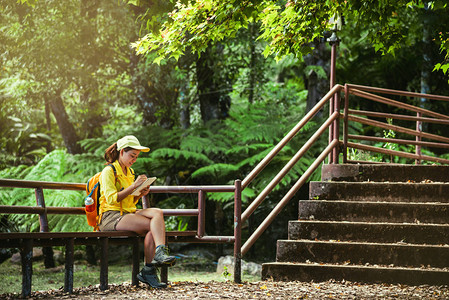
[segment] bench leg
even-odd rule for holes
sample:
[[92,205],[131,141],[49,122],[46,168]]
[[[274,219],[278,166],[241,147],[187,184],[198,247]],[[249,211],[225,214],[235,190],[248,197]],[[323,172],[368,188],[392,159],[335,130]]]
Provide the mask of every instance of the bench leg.
[[132,271],[132,285],[138,286],[139,284],[139,280],[137,279],[137,275],[139,271],[140,267],[139,265],[140,259],[140,237],[136,237],[133,241],[133,246]]
[[100,238],[101,255],[100,258],[100,290],[104,291],[108,289],[108,238]]
[[73,285],[74,263],[74,240],[75,239],[71,238],[66,241],[65,263],[65,276],[64,291],[69,293],[73,293]]
[[24,245],[22,250],[21,252],[22,274],[22,297],[26,298],[30,296],[31,295],[32,275],[32,267],[33,245],[33,240],[29,239],[28,239],[24,241]]
[[161,282],[167,283],[168,285],[168,267],[166,266],[161,266],[160,270],[161,270],[160,276]]

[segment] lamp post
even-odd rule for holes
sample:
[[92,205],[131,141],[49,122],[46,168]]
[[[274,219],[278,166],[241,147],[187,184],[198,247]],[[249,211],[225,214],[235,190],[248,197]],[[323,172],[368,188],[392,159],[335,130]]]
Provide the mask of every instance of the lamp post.
[[[337,31],[341,29],[342,24],[342,20],[338,13],[337,13],[329,20],[329,24],[333,25],[332,34],[327,40],[331,47],[331,55],[330,78],[330,89],[332,89],[336,83],[336,63],[337,47],[339,44],[340,40],[337,35]],[[329,128],[329,144],[331,144],[334,139],[339,137],[339,119],[337,118]],[[334,111],[339,111],[339,95],[335,94],[329,106],[329,115],[333,115]],[[338,163],[338,149],[334,147],[333,152],[329,154],[329,164],[333,164]]]

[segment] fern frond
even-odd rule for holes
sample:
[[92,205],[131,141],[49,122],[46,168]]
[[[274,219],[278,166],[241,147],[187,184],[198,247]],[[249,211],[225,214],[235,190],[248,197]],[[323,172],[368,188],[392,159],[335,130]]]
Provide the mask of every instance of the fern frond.
[[225,152],[226,155],[232,156],[236,155],[249,154],[251,149],[252,150],[256,150],[257,151],[261,149],[264,150],[268,148],[272,148],[274,146],[271,144],[248,144],[246,145],[238,145],[234,146]]
[[241,168],[245,166],[254,166],[258,163],[271,151],[271,147],[254,155],[241,161],[237,165],[238,168]]
[[232,174],[236,173],[239,169],[237,166],[229,164],[219,163],[218,164],[214,164],[203,167],[199,169],[192,173],[192,178],[205,177],[221,178],[225,178],[230,174]]
[[154,151],[149,155],[154,159],[171,158],[178,159],[182,158],[186,160],[192,160],[198,163],[206,164],[210,164],[214,162],[213,161],[209,159],[206,155],[199,153],[188,151],[184,151],[176,149],[166,148],[162,148]]
[[[234,193],[228,192],[218,192],[214,193],[208,193],[208,197],[210,200],[227,203],[228,202],[233,203],[234,201]],[[248,187],[243,190],[242,191],[241,200],[242,198],[242,203],[247,203],[249,200],[254,198],[256,194],[254,190],[255,189],[249,188]]]
[[189,151],[193,152],[209,154],[211,153],[215,154],[226,151],[230,147],[222,140],[217,140],[214,136],[213,138],[209,137],[203,137],[190,135],[183,138],[180,147],[181,150]]
[[[102,157],[106,148],[110,145],[103,137],[99,138],[94,138],[86,139],[82,140],[79,142],[83,149],[87,151],[87,152],[99,157]],[[111,140],[111,144],[113,143]]]

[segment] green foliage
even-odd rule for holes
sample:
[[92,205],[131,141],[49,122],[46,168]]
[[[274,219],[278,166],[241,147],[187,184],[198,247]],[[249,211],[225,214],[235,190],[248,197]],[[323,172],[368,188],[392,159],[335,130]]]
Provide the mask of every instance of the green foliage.
[[[337,17],[343,16],[347,26],[362,29],[374,49],[384,54],[389,53],[394,55],[396,50],[410,44],[409,35],[420,22],[415,19],[425,10],[430,10],[445,17],[445,21],[433,24],[431,35],[435,41],[441,40],[441,49],[448,54],[449,46],[445,27],[440,24],[447,24],[448,6],[444,0],[427,2],[419,0],[377,1],[278,1],[211,0],[187,2],[176,1],[176,5],[160,28],[153,28],[150,32],[133,44],[138,53],[158,53],[154,60],[157,64],[164,59],[172,57],[176,59],[189,52],[202,53],[212,43],[217,43],[227,38],[233,38],[253,24],[261,25],[258,39],[266,42],[265,56],[272,55],[278,60],[290,54],[301,57],[312,52],[311,42],[324,37],[325,33],[335,28],[335,23],[340,25],[344,22]],[[436,69],[446,70],[446,63],[437,65]]]
[[[67,182],[84,182],[93,174],[102,169],[102,163],[89,155],[71,155],[61,150],[55,150],[47,155],[36,165],[32,167],[20,166],[2,170],[0,176],[4,178],[12,178],[36,181]],[[46,206],[69,207],[77,207],[82,206],[85,195],[85,191],[57,190],[49,190],[44,190],[44,197]],[[90,231],[90,230],[83,215],[70,216],[58,215],[48,215],[48,218],[50,230],[59,231]],[[0,191],[0,205],[12,205],[35,206],[36,202],[35,194],[33,189],[2,189]],[[24,231],[39,231],[38,215],[10,215],[8,219],[9,223],[14,224],[17,230]]]
[[449,75],[448,71],[449,69],[449,32],[439,32],[439,36],[440,48],[441,53],[444,53],[444,61],[436,64],[433,70],[434,71],[436,71],[441,70],[445,75],[447,74]]
[[[136,104],[130,87],[132,83],[128,68],[130,50],[128,46],[129,42],[134,36],[133,15],[123,2],[80,2],[76,0],[59,1],[31,1],[33,5],[24,5],[15,0],[5,0],[0,6],[1,15],[0,22],[0,69],[0,102],[2,109],[0,113],[0,120],[5,126],[0,127],[0,135],[10,141],[16,138],[14,150],[1,139],[0,146],[8,146],[8,151],[21,157],[21,161],[6,158],[7,164],[34,163],[50,151],[67,143],[74,147],[79,139],[102,135],[102,125],[109,119],[117,120],[109,110],[127,102]],[[117,119],[132,126],[142,120],[134,106],[133,113]],[[74,133],[69,130],[69,124],[73,125]],[[21,128],[15,126],[22,123]]]
[[230,279],[232,275],[228,270],[229,269],[225,266],[224,265],[222,275],[226,281],[230,280]]

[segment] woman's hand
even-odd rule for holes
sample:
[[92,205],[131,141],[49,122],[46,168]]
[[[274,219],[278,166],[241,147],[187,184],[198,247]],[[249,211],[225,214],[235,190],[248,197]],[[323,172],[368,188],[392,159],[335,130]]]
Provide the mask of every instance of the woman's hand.
[[133,190],[140,186],[147,178],[146,175],[139,175],[136,179],[133,185]]
[[140,192],[139,198],[144,196],[148,194],[150,190],[150,186],[147,187],[141,190],[141,194]]
[[[145,175],[139,175],[135,181],[134,183],[135,187],[134,189],[141,185],[147,178],[147,176]],[[142,189],[140,195],[137,197],[140,198],[148,194],[150,189],[149,185],[147,188]]]

